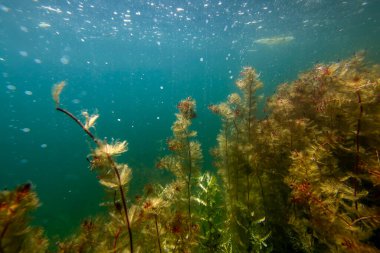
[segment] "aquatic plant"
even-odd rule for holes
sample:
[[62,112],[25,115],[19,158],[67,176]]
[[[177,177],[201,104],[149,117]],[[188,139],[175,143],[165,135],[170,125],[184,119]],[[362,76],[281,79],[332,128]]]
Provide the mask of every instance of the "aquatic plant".
[[198,215],[200,220],[200,229],[199,242],[201,250],[205,252],[221,252],[223,239],[222,223],[223,217],[221,208],[220,203],[220,194],[219,185],[217,181],[217,178],[208,172],[207,172],[199,177],[197,187],[198,191],[197,196],[193,198],[199,205]]
[[[241,73],[242,78],[236,81],[236,86],[241,94],[233,93],[229,95],[227,101],[216,105],[210,105],[209,108],[212,112],[220,116],[222,120],[222,128],[217,138],[218,144],[212,151],[215,158],[215,165],[224,182],[225,190],[226,208],[228,212],[226,224],[229,228],[228,230],[231,235],[225,238],[231,238],[233,251],[245,251],[249,252],[256,251],[256,241],[251,238],[268,238],[270,233],[264,218],[260,225],[266,228],[260,228],[246,224],[254,224],[253,219],[257,219],[256,214],[258,217],[266,217],[266,212],[265,191],[263,181],[264,172],[260,166],[260,158],[257,153],[260,148],[257,144],[260,137],[258,131],[258,125],[259,121],[256,117],[256,111],[257,103],[260,98],[256,94],[257,90],[263,86],[259,78],[260,75],[251,67],[244,67]],[[251,215],[255,213],[255,218]]]
[[[61,106],[60,96],[66,82],[57,83],[53,89],[53,98],[57,109],[75,121],[94,143],[91,153],[87,158],[91,169],[96,171],[100,182],[109,193],[109,199],[100,205],[109,207],[109,215],[85,219],[76,233],[67,239],[57,243],[58,252],[256,252],[379,252],[378,240],[380,233],[380,205],[378,198],[380,191],[380,160],[379,156],[380,138],[380,66],[365,63],[363,54],[359,53],[347,60],[329,64],[319,64],[301,75],[294,82],[280,85],[274,95],[266,100],[265,118],[258,119],[256,108],[260,97],[255,94],[262,85],[257,72],[252,67],[245,67],[236,83],[237,93],[230,94],[225,102],[209,106],[210,110],[221,118],[222,124],[217,140],[217,146],[211,151],[220,179],[208,172],[201,174],[202,153],[200,144],[195,139],[198,132],[191,130],[192,120],[196,117],[195,100],[188,98],[178,102],[176,119],[171,128],[173,134],[167,141],[168,154],[159,160],[155,167],[168,170],[174,174],[174,180],[166,185],[148,184],[142,196],[138,196],[128,208],[125,194],[132,170],[125,164],[117,163],[116,158],[127,151],[127,141],[107,141],[98,139],[91,131],[99,117],[97,113],[82,112],[83,121]],[[29,226],[29,211],[38,206],[38,200],[29,183],[11,191],[0,191],[0,252],[46,252],[48,244],[41,229]]]
[[[327,65],[320,64],[302,75],[293,83],[280,86],[278,92],[268,101],[269,121],[282,126],[281,132],[288,132],[289,137],[282,135],[280,138],[287,142],[290,152],[291,163],[289,167],[289,175],[284,179],[291,189],[290,201],[292,206],[289,223],[299,236],[304,251],[311,252],[317,250],[323,252],[378,252],[371,238],[380,227],[380,204],[373,199],[379,192],[378,185],[380,165],[378,157],[380,104],[379,99],[380,84],[379,66],[364,64],[364,54],[359,53],[350,59]],[[302,129],[301,134],[297,133],[297,129]]]
[[131,177],[131,171],[127,164],[116,163],[115,158],[121,154],[127,151],[127,141],[113,141],[109,143],[105,140],[100,140],[92,134],[90,130],[95,124],[99,116],[98,114],[89,115],[87,111],[82,112],[85,122],[83,123],[69,111],[61,107],[60,102],[60,95],[66,84],[64,80],[62,82],[55,84],[52,90],[52,95],[55,102],[56,110],[62,112],[76,122],[90,138],[96,146],[87,159],[89,159],[91,170],[96,170],[98,174],[99,182],[104,186],[109,189],[118,191],[122,206],[115,205],[116,210],[122,209],[124,214],[125,222],[129,237],[129,242],[130,252],[133,253],[133,240],[131,227],[125,193],[125,188]]
[[83,221],[78,232],[73,234],[72,236],[64,241],[57,243],[58,252],[64,253],[65,252],[105,252],[111,247],[107,247],[107,241],[105,235],[109,234],[104,230],[104,220],[97,218],[88,218]]
[[[182,185],[184,185],[186,190],[185,194],[187,214],[187,236],[193,239],[196,237],[192,233],[197,227],[193,221],[192,204],[193,188],[196,183],[194,179],[199,175],[202,159],[202,154],[200,144],[199,142],[192,140],[197,135],[197,131],[189,130],[193,120],[196,116],[196,101],[189,97],[180,101],[177,106],[179,112],[176,115],[176,119],[172,126],[173,136],[167,140],[168,150],[172,153],[160,159],[156,166],[158,168],[163,168],[169,170],[175,175],[176,179],[175,183],[178,187],[180,193],[184,192]],[[183,216],[182,218],[183,203],[182,199],[178,199],[181,201],[172,204],[178,206],[173,223],[178,228],[182,227]],[[193,243],[189,238],[185,241],[182,234],[180,241],[187,245],[182,245],[183,248],[189,247]],[[184,232],[181,228],[179,231]]]
[[[250,196],[251,184],[249,176],[254,171],[250,163],[253,158],[250,154],[253,148],[254,130],[256,106],[257,103],[255,95],[256,90],[262,86],[262,83],[258,80],[258,76],[254,69],[246,67],[241,74],[243,78],[237,81],[236,85],[242,93],[242,97],[235,92],[228,97],[228,101],[215,105],[210,105],[209,109],[221,117],[223,122],[222,130],[217,138],[218,142],[218,147],[213,150],[213,153],[216,158],[216,164],[228,189],[228,192],[233,192],[235,200],[242,199],[247,204],[251,201]],[[245,196],[241,196],[241,191],[245,192]],[[244,178],[243,174],[246,176],[243,182],[239,182]],[[235,170],[232,171],[233,166]],[[244,185],[243,189],[240,188]],[[232,200],[231,196],[228,197]]]
[[169,203],[166,197],[166,189],[159,185],[154,185],[148,184],[145,188],[145,192],[144,196],[140,196],[137,198],[136,209],[136,224],[139,228],[140,233],[139,234],[137,240],[142,252],[162,252],[167,246],[167,237],[166,222],[170,216]]
[[30,183],[26,183],[11,191],[7,190],[0,191],[0,253],[33,252],[46,252],[48,247],[48,241],[41,228],[33,227],[29,225],[30,219],[30,212],[39,206],[39,201]]

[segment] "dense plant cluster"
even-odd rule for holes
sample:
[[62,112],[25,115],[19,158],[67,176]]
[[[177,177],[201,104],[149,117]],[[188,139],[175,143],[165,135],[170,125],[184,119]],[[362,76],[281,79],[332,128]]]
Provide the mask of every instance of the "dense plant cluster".
[[[208,106],[210,111],[221,119],[221,127],[217,137],[217,145],[211,150],[218,175],[214,175],[202,167],[202,150],[197,138],[197,132],[191,129],[192,121],[196,119],[196,101],[190,97],[178,102],[175,122],[172,126],[172,136],[167,139],[167,154],[158,160],[156,168],[171,171],[174,180],[165,185],[147,185],[142,196],[128,202],[126,194],[132,170],[128,165],[116,162],[116,158],[127,151],[127,141],[108,142],[95,136],[91,131],[100,115],[95,113],[91,115],[86,111],[82,112],[83,121],[61,106],[60,95],[65,85],[64,81],[54,86],[53,92],[56,108],[76,122],[94,143],[89,157],[90,168],[97,173],[100,182],[110,194],[109,202],[102,204],[110,209],[108,216],[90,218],[83,221],[78,232],[65,240],[56,243],[57,252],[379,252],[380,228],[380,66],[366,64],[362,53],[358,53],[354,57],[337,63],[316,65],[293,82],[280,85],[275,94],[267,99],[264,118],[257,118],[257,106],[261,99],[255,94],[262,86],[258,73],[252,67],[244,67],[236,84],[237,92],[229,95],[226,101]],[[48,242],[40,228],[34,228],[29,225],[29,211],[38,206],[38,200],[29,183],[11,191],[5,190],[0,193],[0,252],[47,252]]]
[[46,252],[48,245],[48,240],[43,234],[43,230],[40,228],[33,227],[29,225],[30,219],[29,215],[30,211],[38,207],[39,205],[39,201],[36,195],[31,188],[31,184],[29,183],[17,187],[14,191],[4,190],[0,192],[0,253],[11,252]]

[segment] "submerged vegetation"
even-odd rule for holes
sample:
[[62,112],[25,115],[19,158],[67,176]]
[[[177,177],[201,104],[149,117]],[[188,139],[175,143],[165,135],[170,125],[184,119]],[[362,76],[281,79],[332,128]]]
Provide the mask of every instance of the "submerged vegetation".
[[[172,126],[172,136],[167,139],[168,154],[158,160],[156,167],[170,171],[173,175],[173,181],[165,185],[146,185],[143,196],[128,202],[126,192],[132,171],[127,164],[117,163],[116,158],[127,151],[127,141],[108,142],[95,136],[91,131],[99,117],[97,113],[91,115],[86,111],[82,112],[83,121],[61,106],[60,96],[66,82],[57,83],[52,90],[56,108],[77,123],[93,142],[88,159],[91,169],[97,173],[99,181],[109,193],[108,215],[84,220],[78,232],[65,240],[56,244],[58,252],[380,252],[380,243],[380,66],[367,64],[362,53],[357,53],[354,57],[337,63],[316,65],[293,82],[280,85],[274,95],[266,100],[265,117],[257,118],[257,105],[263,99],[255,94],[263,86],[255,69],[245,66],[236,85],[237,91],[227,96],[226,101],[209,106],[210,111],[218,116],[222,122],[215,147],[211,150],[217,175],[202,167],[202,152],[200,143],[196,140],[197,132],[191,129],[192,120],[196,120],[196,101],[190,97],[179,102],[175,121]],[[0,193],[0,253],[11,252],[47,252],[48,240],[44,237],[42,229],[33,227],[29,224],[29,212],[38,206],[38,200],[30,184],[25,184],[12,191],[5,190]]]

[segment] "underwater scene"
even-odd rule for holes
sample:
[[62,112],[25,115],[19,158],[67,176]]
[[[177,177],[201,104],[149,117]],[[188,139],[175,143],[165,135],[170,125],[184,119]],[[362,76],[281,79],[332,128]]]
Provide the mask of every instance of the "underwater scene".
[[0,0],[0,154],[0,253],[27,252],[116,252],[124,253],[163,252],[380,252],[380,0],[235,0],[154,0],[148,1],[126,0]]

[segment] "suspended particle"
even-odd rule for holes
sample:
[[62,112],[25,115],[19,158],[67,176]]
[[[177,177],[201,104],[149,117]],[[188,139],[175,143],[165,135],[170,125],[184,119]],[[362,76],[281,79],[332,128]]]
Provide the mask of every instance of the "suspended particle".
[[14,85],[10,85],[12,84],[6,86],[8,90],[13,91],[17,90],[16,89],[16,86]]
[[39,27],[45,29],[51,27],[51,25],[49,23],[45,22],[40,22],[38,25]]
[[23,131],[24,133],[28,133],[32,130],[29,128],[22,128],[21,131]]
[[0,5],[0,9],[4,12],[9,12],[10,10],[11,9],[3,5]]
[[20,26],[20,30],[24,32],[28,32],[28,31],[27,27],[23,26]]
[[19,54],[24,57],[27,57],[28,55],[29,54],[25,51],[19,51]]
[[68,56],[63,56],[60,58],[60,62],[65,65],[69,63],[70,61],[70,60]]

